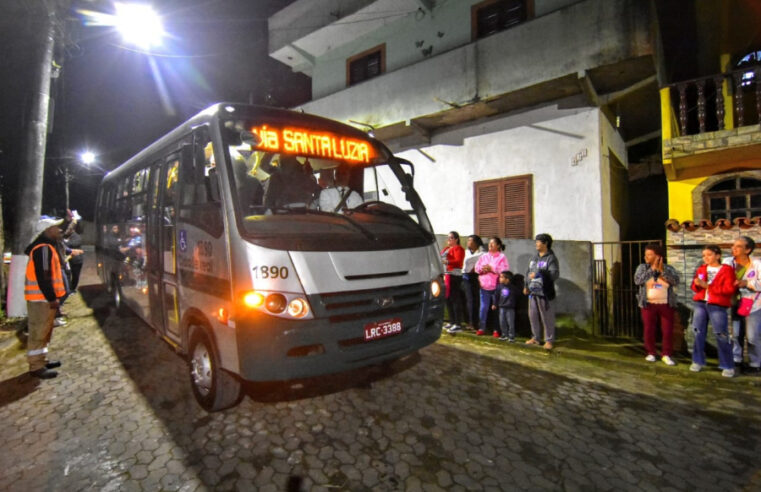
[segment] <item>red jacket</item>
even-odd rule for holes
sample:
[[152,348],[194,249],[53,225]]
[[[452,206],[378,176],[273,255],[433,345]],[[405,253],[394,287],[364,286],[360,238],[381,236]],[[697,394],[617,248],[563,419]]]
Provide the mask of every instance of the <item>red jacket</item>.
[[736,279],[734,271],[730,265],[722,264],[712,283],[705,289],[699,286],[695,283],[695,279],[702,275],[702,279],[707,279],[707,265],[703,263],[696,271],[691,287],[695,294],[692,300],[699,301],[704,301],[707,289],[709,297],[709,304],[714,304],[725,307],[730,307],[732,302],[732,298],[736,290],[734,283]]

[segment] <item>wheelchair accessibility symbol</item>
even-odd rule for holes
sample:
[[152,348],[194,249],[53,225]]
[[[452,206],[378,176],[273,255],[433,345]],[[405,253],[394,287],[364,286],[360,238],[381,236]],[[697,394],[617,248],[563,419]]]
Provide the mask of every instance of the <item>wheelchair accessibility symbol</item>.
[[186,252],[187,248],[187,234],[185,230],[180,230],[179,233],[179,248],[181,252]]

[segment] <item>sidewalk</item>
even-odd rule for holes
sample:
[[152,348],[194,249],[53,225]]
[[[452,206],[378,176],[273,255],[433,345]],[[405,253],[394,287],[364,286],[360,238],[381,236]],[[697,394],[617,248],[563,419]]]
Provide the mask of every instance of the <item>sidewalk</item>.
[[698,373],[688,371],[691,361],[688,355],[679,354],[673,357],[678,364],[672,368],[659,360],[653,363],[646,361],[642,341],[631,339],[608,339],[591,337],[565,336],[560,331],[554,350],[548,351],[538,346],[525,345],[526,338],[517,338],[515,343],[500,341],[490,336],[476,336],[473,332],[463,331],[453,335],[443,332],[439,343],[540,370],[593,382],[638,394],[660,397],[666,400],[681,399],[701,410],[761,420],[758,410],[761,406],[761,377],[741,374],[731,378],[722,377],[715,358],[708,358],[708,366]]

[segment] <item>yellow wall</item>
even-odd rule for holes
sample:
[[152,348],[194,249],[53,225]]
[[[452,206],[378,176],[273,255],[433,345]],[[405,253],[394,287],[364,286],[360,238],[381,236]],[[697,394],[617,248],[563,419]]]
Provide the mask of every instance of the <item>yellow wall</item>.
[[695,188],[707,178],[695,178],[681,181],[668,181],[669,213],[669,218],[678,220],[680,222],[694,220],[693,211],[692,193]]

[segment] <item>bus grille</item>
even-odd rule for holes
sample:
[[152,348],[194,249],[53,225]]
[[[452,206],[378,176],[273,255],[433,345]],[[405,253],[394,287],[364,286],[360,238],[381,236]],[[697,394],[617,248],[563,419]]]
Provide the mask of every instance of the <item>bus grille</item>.
[[407,327],[417,325],[425,297],[425,283],[417,283],[400,286],[396,286],[387,288],[319,294],[310,299],[316,318],[328,318],[331,323],[366,320],[368,322],[397,317],[403,318]]

